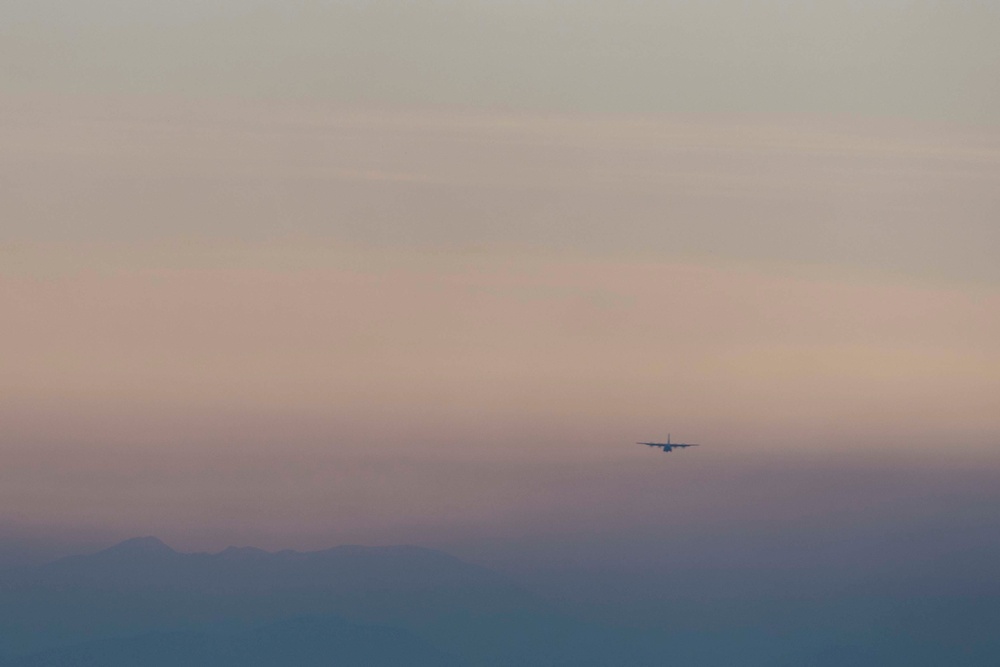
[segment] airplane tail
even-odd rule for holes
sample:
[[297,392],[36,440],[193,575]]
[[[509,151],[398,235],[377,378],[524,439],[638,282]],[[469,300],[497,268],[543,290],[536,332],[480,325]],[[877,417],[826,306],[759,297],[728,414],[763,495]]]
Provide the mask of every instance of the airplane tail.
[[670,434],[668,432],[668,439],[667,443],[668,445],[671,444],[670,438]]

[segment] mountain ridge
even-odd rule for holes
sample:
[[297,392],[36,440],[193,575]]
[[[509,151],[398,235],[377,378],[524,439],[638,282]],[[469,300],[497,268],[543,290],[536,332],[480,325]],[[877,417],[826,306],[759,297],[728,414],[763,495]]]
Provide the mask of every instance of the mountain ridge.
[[294,617],[240,632],[214,634],[196,631],[154,632],[128,637],[92,641],[0,661],[0,667],[94,667],[123,667],[135,665],[146,667],[267,667],[290,663],[300,667],[327,667],[334,655],[337,666],[392,667],[403,664],[419,667],[464,667],[464,662],[439,650],[405,630],[386,626],[374,626],[352,623],[339,617],[329,616]]
[[446,654],[456,654],[474,665],[503,664],[490,662],[486,653],[499,655],[519,641],[506,635],[524,629],[532,648],[519,651],[518,656],[535,650],[536,638],[554,623],[575,629],[573,622],[559,617],[546,602],[520,588],[503,575],[439,551],[411,545],[379,546],[344,545],[311,552],[288,550],[269,552],[251,547],[230,547],[216,553],[182,553],[151,536],[129,539],[95,553],[60,558],[41,565],[0,571],[0,652],[17,657],[89,643],[157,633],[240,631],[294,617],[335,615],[359,626],[386,626],[408,632]]

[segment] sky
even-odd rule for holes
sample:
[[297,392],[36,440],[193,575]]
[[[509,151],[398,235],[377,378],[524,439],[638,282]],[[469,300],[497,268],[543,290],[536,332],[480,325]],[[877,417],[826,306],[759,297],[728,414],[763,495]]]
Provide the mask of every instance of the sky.
[[[630,567],[685,566],[714,554],[716,563],[864,561],[875,552],[943,557],[938,536],[950,535],[946,553],[1000,543],[995,527],[1000,435],[1000,123],[1000,9],[987,2],[609,2],[148,2],[8,0],[0,10],[6,57],[0,73],[0,423],[0,537],[24,546],[49,541],[99,545],[133,535],[156,534],[183,549],[322,547],[345,542],[428,544],[495,564],[591,562]],[[632,443],[668,435],[703,447],[664,455]]]

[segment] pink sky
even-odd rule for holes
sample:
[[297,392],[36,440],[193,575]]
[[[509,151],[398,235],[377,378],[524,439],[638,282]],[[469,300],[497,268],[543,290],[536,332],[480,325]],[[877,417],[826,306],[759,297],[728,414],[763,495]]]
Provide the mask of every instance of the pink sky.
[[[991,128],[927,122],[767,116],[544,115],[426,107],[408,112],[322,104],[207,103],[20,98],[5,107],[0,172],[15,194],[5,200],[0,272],[3,353],[0,357],[1,501],[7,521],[32,525],[85,525],[125,534],[157,532],[216,547],[221,539],[317,545],[330,538],[396,542],[432,525],[508,524],[528,512],[571,526],[595,510],[577,483],[591,478],[602,506],[615,496],[622,504],[599,512],[609,526],[630,509],[628,484],[652,484],[649,465],[701,462],[705,477],[724,487],[731,464],[747,471],[751,456],[839,465],[852,456],[913,466],[995,466],[1000,419],[1000,280],[995,259],[1000,144]],[[667,434],[706,445],[665,461],[631,442]],[[600,476],[606,468],[621,472],[618,485]]]

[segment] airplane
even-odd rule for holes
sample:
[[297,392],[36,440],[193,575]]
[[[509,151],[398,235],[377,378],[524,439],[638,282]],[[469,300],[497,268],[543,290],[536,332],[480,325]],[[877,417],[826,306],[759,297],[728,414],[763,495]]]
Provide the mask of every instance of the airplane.
[[660,447],[664,453],[669,453],[675,448],[685,448],[695,446],[699,446],[698,444],[678,443],[671,443],[670,434],[668,434],[668,438],[666,443],[642,442],[635,443],[653,447]]

